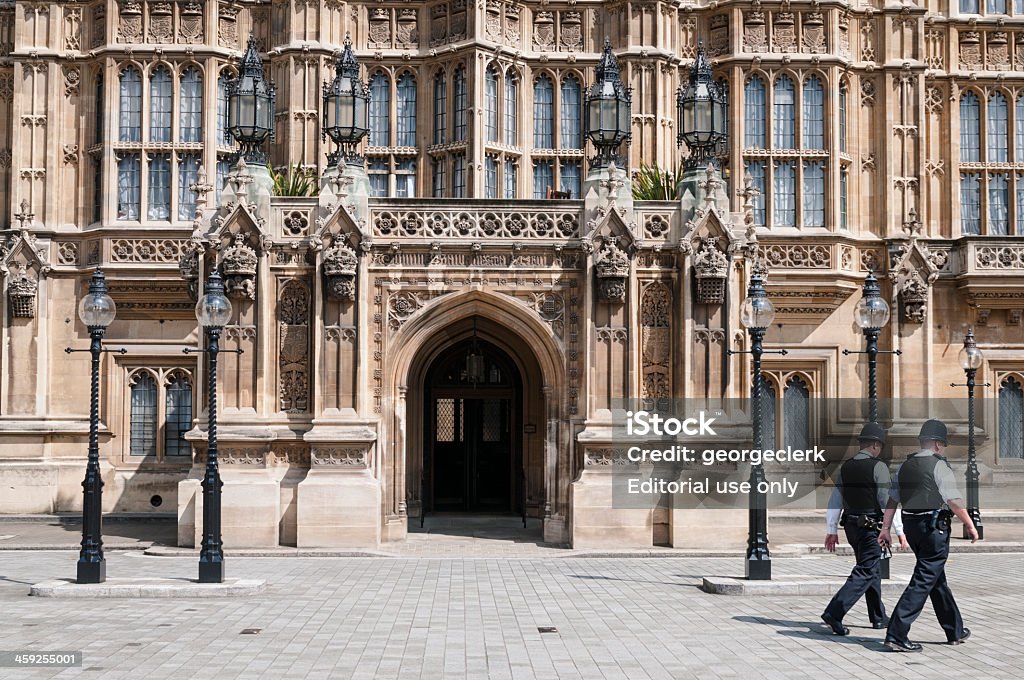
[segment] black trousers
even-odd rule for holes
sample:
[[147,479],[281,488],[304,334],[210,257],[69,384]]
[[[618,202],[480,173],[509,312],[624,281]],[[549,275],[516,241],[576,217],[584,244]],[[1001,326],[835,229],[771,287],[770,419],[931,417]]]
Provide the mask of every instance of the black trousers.
[[856,519],[849,519],[843,524],[847,539],[854,551],[857,562],[846,582],[831,600],[824,612],[839,622],[863,595],[864,596],[871,624],[885,621],[885,610],[881,597],[881,582],[880,571],[881,549],[877,541],[879,531],[858,527]]
[[915,516],[904,513],[903,518],[905,534],[916,557],[916,565],[909,584],[895,607],[888,628],[886,638],[902,642],[908,641],[909,628],[922,611],[926,600],[930,599],[939,623],[945,632],[948,640],[952,641],[963,637],[963,624],[960,612],[947,582],[944,568],[949,553],[950,533],[948,525],[940,531],[930,528],[930,516]]

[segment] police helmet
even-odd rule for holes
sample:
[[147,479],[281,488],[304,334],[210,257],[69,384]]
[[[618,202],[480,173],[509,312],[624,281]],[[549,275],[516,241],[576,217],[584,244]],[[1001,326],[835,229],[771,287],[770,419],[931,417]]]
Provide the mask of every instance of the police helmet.
[[948,445],[948,433],[946,425],[941,421],[936,419],[932,419],[927,421],[923,424],[918,437],[920,442],[935,440],[942,442],[943,445]]
[[886,431],[878,422],[868,422],[863,426],[858,439],[859,442],[870,441],[876,441],[884,445],[886,438]]

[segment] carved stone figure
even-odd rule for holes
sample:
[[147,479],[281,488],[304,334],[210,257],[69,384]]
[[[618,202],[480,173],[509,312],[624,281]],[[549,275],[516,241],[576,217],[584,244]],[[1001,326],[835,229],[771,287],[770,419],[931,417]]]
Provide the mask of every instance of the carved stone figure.
[[221,262],[221,270],[224,277],[225,292],[230,297],[238,298],[245,297],[254,300],[256,292],[256,273],[258,262],[258,257],[254,249],[246,243],[244,232],[239,232],[234,235],[234,243],[224,251]]
[[629,257],[616,243],[609,241],[604,244],[598,255],[595,266],[598,283],[598,292],[601,299],[609,302],[624,303],[626,299],[626,283],[629,273]]
[[351,248],[339,243],[326,250],[323,256],[323,270],[326,282],[326,289],[329,297],[336,300],[356,300],[356,280],[358,261],[356,254]]

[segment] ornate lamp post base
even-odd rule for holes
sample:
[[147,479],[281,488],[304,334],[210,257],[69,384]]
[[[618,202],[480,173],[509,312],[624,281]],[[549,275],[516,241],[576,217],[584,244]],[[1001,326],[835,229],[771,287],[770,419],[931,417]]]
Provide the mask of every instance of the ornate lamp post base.
[[745,575],[748,580],[771,580],[771,561],[770,557],[759,558],[754,556],[747,557],[745,568]]
[[101,558],[97,561],[84,561],[80,560],[77,565],[77,583],[82,584],[95,584],[104,583],[106,579],[106,565],[105,558]]
[[199,583],[222,583],[225,579],[225,564],[223,560],[223,554],[212,556],[201,556],[199,563]]

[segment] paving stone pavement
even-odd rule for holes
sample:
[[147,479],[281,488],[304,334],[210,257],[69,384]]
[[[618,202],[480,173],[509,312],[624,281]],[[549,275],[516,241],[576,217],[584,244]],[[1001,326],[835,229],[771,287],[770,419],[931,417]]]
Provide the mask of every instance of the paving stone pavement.
[[[20,551],[0,554],[0,650],[83,650],[82,668],[24,671],[0,668],[0,678],[198,678],[505,679],[560,678],[640,680],[644,678],[1020,678],[1024,673],[1024,649],[1017,643],[1024,588],[1021,554],[955,554],[948,566],[949,578],[973,637],[964,645],[949,647],[928,606],[912,630],[912,638],[927,644],[922,655],[886,653],[881,645],[882,631],[870,630],[862,603],[846,618],[853,632],[847,639],[826,635],[818,620],[825,598],[764,596],[747,598],[708,595],[696,587],[707,574],[736,575],[743,570],[736,558],[565,559],[545,557],[434,558],[234,558],[227,565],[230,577],[268,579],[268,590],[252,598],[82,601],[29,598],[30,583],[74,575],[76,554],[68,552]],[[108,575],[195,577],[194,559],[145,556],[136,551],[108,552]],[[774,560],[776,574],[844,576],[852,564],[850,557],[816,556]],[[907,573],[913,564],[909,555],[894,556],[893,573]],[[542,626],[556,627],[557,632],[540,633]]]

